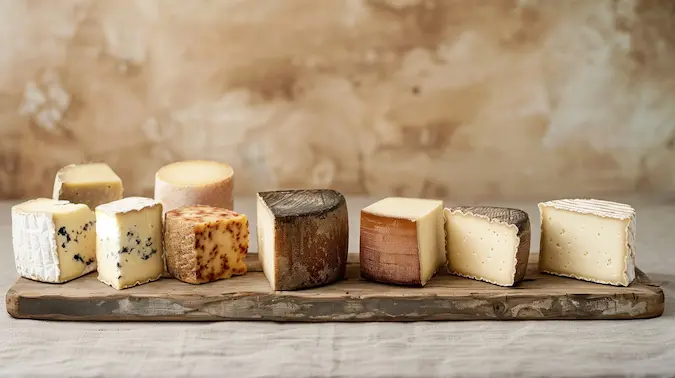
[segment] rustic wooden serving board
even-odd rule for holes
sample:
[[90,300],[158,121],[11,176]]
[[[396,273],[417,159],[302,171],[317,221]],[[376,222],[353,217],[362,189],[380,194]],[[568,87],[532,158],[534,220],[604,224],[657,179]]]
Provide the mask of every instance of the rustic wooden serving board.
[[18,318],[95,321],[194,321],[261,320],[285,322],[314,322],[337,321],[343,322],[453,320],[584,319],[634,319],[660,316],[664,309],[664,293],[639,270],[635,282],[626,288],[590,283],[538,273],[536,267],[537,255],[532,255],[525,281],[511,289],[440,273],[423,288],[415,288],[392,286],[362,280],[359,275],[358,255],[350,255],[346,280],[325,287],[291,292],[273,292],[263,274],[256,254],[250,253],[246,261],[249,271],[247,275],[202,285],[191,285],[169,278],[121,291],[115,290],[97,281],[95,273],[64,284],[45,284],[21,278],[11,287],[6,296],[7,310],[11,316]]

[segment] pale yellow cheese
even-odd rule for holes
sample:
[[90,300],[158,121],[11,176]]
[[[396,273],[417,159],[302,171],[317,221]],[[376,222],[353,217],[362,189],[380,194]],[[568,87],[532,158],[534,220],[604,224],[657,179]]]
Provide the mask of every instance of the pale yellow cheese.
[[108,165],[104,163],[92,163],[88,164],[71,165],[64,167],[57,172],[55,179],[53,191],[53,198],[87,205],[92,210],[99,205],[117,200],[122,198],[123,190],[122,181]]
[[130,197],[124,199],[96,207],[96,225],[97,239],[96,252],[98,263],[98,279],[118,290],[152,281],[159,279],[164,269],[162,242],[162,205],[152,199],[136,197]]
[[598,200],[573,199],[552,201],[539,204],[542,231],[539,267],[542,272],[600,283],[622,286],[628,286],[635,278],[635,242],[636,220],[635,210],[628,205]]

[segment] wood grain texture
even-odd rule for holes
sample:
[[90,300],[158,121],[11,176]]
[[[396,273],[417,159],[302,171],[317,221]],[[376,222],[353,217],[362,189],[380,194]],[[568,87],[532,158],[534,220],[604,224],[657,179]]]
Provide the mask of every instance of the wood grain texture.
[[439,272],[423,289],[379,284],[359,278],[358,255],[349,255],[347,279],[328,286],[300,291],[273,292],[263,274],[255,252],[247,255],[248,275],[197,286],[170,279],[165,279],[119,292],[97,281],[94,274],[63,284],[45,284],[21,278],[11,287],[6,296],[8,314],[17,318],[95,321],[194,321],[261,320],[285,322],[336,322],[458,320],[634,319],[660,316],[665,308],[663,291],[639,270],[637,280],[628,287],[615,287],[537,273],[537,255],[532,255],[526,279],[513,288],[500,287]]
[[361,274],[364,278],[378,282],[403,285],[422,286],[417,231],[417,225],[415,221],[378,215],[362,211],[361,215],[360,238],[360,266]]

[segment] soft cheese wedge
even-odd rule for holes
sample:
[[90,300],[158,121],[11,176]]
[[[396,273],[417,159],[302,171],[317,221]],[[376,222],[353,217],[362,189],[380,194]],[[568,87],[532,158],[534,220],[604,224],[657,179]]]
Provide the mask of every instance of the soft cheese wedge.
[[123,190],[122,181],[112,169],[106,163],[89,163],[91,164],[69,165],[59,170],[56,175],[53,192],[53,198],[87,205],[92,211],[99,205],[117,200],[122,198]]
[[205,205],[227,209],[233,209],[233,194],[232,196],[234,173],[232,167],[226,164],[213,161],[181,161],[164,166],[156,173],[154,198],[161,202],[165,213],[177,208],[195,205]]
[[539,203],[542,230],[539,267],[542,272],[594,282],[619,286],[627,286],[635,279],[635,257],[636,213],[631,206],[619,203],[590,199],[570,199]]
[[168,271],[172,276],[184,282],[195,284],[204,283],[229,278],[235,275],[241,275],[247,273],[247,268],[243,261],[248,251],[249,239],[248,222],[247,217],[234,211],[206,206],[193,206],[173,210],[166,213],[164,225],[164,237],[165,253]]
[[23,277],[43,282],[60,283],[68,281],[86,274],[96,269],[95,245],[96,241],[94,213],[85,205],[50,199],[35,199],[12,207],[12,231],[13,247],[17,272]]
[[98,264],[98,280],[119,290],[159,279],[164,269],[162,249],[162,207],[160,203],[149,198],[130,197],[96,207],[96,227],[97,237],[96,252]]
[[443,202],[438,200],[393,197],[384,199],[365,208],[361,212],[360,241],[360,264],[362,277],[371,280],[386,283],[407,285],[424,286],[445,262],[443,206]]
[[257,228],[259,257],[264,272],[273,290],[294,290],[325,285],[343,278],[345,273],[348,249],[349,228],[347,207],[344,197],[335,190],[289,190],[258,193],[257,208]]
[[450,273],[464,277],[480,280],[502,286],[512,286],[524,278],[526,271],[529,257],[531,232],[528,214],[521,210],[508,208],[490,207],[455,207],[450,209],[445,209],[444,214],[446,221],[446,245],[448,265]]

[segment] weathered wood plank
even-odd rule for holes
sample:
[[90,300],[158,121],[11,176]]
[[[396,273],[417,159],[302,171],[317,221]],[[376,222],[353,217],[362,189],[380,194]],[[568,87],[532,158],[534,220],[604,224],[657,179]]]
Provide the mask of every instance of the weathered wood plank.
[[21,278],[9,290],[6,297],[8,314],[17,318],[96,321],[190,321],[263,320],[284,322],[365,321],[481,320],[558,319],[634,319],[660,316],[664,309],[664,295],[660,288],[651,282],[643,272],[639,271],[635,282],[629,287],[617,287],[540,274],[536,270],[537,255],[533,255],[525,280],[512,289],[440,273],[423,288],[384,285],[363,280],[359,276],[358,256],[350,255],[346,280],[325,287],[289,292],[273,292],[260,269],[256,254],[250,253],[246,262],[250,272],[246,275],[203,285],[191,285],[171,279],[165,279],[129,289],[117,291],[97,281],[94,273],[66,284],[45,284]]

